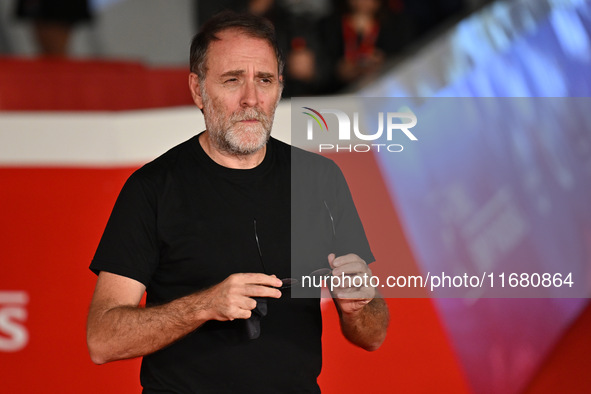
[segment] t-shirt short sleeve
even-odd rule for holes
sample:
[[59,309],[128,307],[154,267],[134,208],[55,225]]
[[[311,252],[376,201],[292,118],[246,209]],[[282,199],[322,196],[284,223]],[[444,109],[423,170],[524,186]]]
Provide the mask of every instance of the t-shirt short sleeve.
[[336,202],[333,208],[329,207],[326,209],[334,209],[336,213],[331,215],[334,222],[334,234],[335,238],[337,255],[341,255],[351,253],[355,253],[369,264],[375,260],[373,255],[351,193],[343,173],[337,165],[333,163],[334,167],[334,175],[336,198]]
[[151,277],[158,264],[159,254],[156,223],[156,196],[148,181],[142,178],[137,170],[126,182],[118,197],[98,247],[91,264],[90,269],[97,274],[101,271],[105,271],[130,278],[139,281],[147,287]]

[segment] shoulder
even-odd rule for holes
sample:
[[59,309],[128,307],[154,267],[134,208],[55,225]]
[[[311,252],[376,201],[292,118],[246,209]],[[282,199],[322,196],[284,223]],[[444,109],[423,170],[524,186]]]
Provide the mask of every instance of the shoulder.
[[340,169],[334,161],[322,155],[299,148],[291,146],[292,161],[291,161],[293,169],[296,170],[309,171],[318,175],[325,174],[333,174],[336,172],[340,173]]
[[316,190],[336,190],[337,186],[343,183],[344,179],[344,175],[338,165],[332,160],[319,154],[296,147],[284,144],[288,147],[290,154],[290,173],[292,185],[292,190],[295,188],[309,191]]
[[296,147],[271,137],[269,141],[273,148],[279,160],[290,160],[292,167],[297,167],[291,169],[313,170],[322,172],[327,171],[340,171],[339,168],[334,161],[319,154]]
[[197,137],[199,136],[195,136],[177,145],[155,159],[147,163],[133,173],[132,178],[148,182],[158,182],[172,173],[180,171],[186,171],[189,165],[195,165],[195,161],[193,155],[193,145],[199,143]]
[[126,182],[122,190],[121,194],[135,195],[142,195],[150,201],[156,201],[161,194],[167,190],[167,186],[173,181],[182,177],[189,172],[195,173],[199,172],[198,165],[193,153],[192,144],[199,143],[196,136],[172,148],[160,156],[144,165],[132,173]]

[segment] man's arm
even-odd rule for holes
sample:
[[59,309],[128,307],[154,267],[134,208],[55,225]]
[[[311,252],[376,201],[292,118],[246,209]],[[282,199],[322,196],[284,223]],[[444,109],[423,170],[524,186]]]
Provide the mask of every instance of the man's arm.
[[366,350],[371,351],[377,350],[385,339],[389,322],[389,312],[386,304],[373,287],[367,286],[371,273],[365,262],[358,256],[354,254],[350,254],[336,258],[332,253],[328,258],[333,271],[333,276],[343,277],[343,275],[352,277],[357,276],[363,278],[365,275],[364,286],[352,287],[345,286],[333,289],[333,298],[339,314],[341,329],[345,337],[354,344]]
[[138,307],[145,290],[145,285],[132,279],[102,271],[98,278],[87,321],[87,343],[92,361],[98,364],[150,354],[172,343],[193,331],[208,320],[221,320],[248,319],[257,302],[250,297],[266,297],[279,298],[282,294],[277,288],[283,284],[276,277],[263,274],[248,273],[232,275],[222,282],[208,289],[189,295],[159,306]]
[[389,319],[389,314],[387,305],[382,298],[374,298],[361,309],[357,312],[351,313],[344,312],[340,305],[340,299],[334,299],[339,313],[341,328],[344,336],[352,343],[366,350],[371,351],[377,350],[385,340]]

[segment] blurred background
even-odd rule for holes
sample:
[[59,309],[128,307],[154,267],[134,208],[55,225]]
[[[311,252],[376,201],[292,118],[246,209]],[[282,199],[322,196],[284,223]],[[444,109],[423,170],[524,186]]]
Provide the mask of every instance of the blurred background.
[[286,77],[288,81],[285,96],[334,93],[378,70],[390,59],[400,55],[411,45],[461,18],[482,5],[484,0],[252,0],[223,0],[212,2],[193,0],[160,1],[156,0],[65,0],[53,1],[27,0],[5,0],[0,7],[0,53],[21,57],[45,56],[136,61],[155,67],[183,67],[187,62],[187,46],[199,26],[212,15],[224,9],[231,9],[263,15],[272,21],[277,27],[279,43],[287,59]]
[[[401,271],[425,272],[442,258],[466,264],[486,262],[491,268],[528,261],[534,269],[568,266],[577,274],[575,279],[591,285],[591,217],[587,205],[591,198],[591,134],[588,112],[591,87],[591,0],[523,0],[501,1],[457,0],[278,0],[274,1],[120,0],[0,1],[0,204],[3,208],[0,230],[0,387],[4,392],[117,393],[139,392],[139,359],[98,366],[91,364],[85,345],[85,317],[96,277],[87,269],[121,186],[136,168],[205,128],[200,112],[193,107],[187,86],[189,42],[204,20],[225,7],[265,15],[275,24],[287,60],[285,97],[278,106],[273,135],[290,142],[291,97],[324,96],[403,97],[420,109],[421,117],[437,116],[449,123],[457,119],[437,105],[451,98],[473,98],[464,106],[477,126],[469,136],[449,127],[395,159],[372,154],[331,154],[345,173],[376,257],[375,272],[384,264],[397,265]],[[392,317],[388,340],[378,352],[368,354],[349,345],[339,332],[337,315],[331,303],[323,303],[324,337],[324,367],[319,381],[324,393],[375,392],[525,393],[590,392],[591,310],[587,299],[471,299],[388,299]],[[478,130],[478,110],[488,97],[501,109],[494,125]]]

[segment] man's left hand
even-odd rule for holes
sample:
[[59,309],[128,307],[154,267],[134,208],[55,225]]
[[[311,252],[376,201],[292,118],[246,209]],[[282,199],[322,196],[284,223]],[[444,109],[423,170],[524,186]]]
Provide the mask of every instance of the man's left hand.
[[328,257],[328,262],[333,270],[331,275],[341,278],[340,286],[332,288],[333,296],[342,313],[347,314],[353,314],[363,309],[376,295],[376,290],[370,284],[372,273],[365,261],[355,254],[349,254],[337,257],[331,253]]

